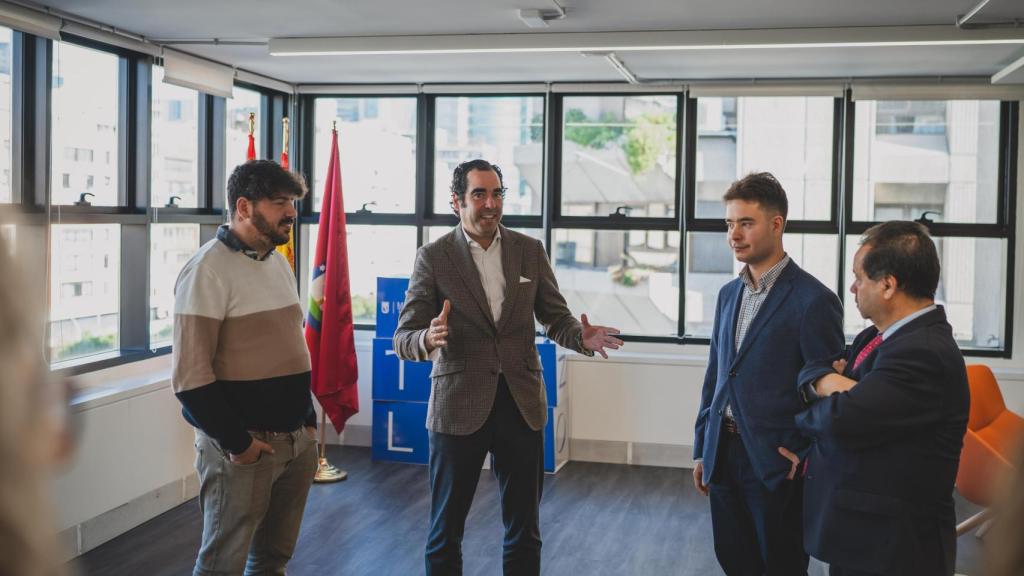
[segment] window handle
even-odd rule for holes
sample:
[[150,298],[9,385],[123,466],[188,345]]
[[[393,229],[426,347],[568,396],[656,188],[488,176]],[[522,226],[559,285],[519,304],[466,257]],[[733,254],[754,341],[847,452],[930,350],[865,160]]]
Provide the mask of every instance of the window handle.
[[172,195],[164,206],[170,208],[176,208],[181,207],[176,202],[182,198],[179,196]]
[[371,206],[376,206],[377,204],[374,200],[363,204],[361,208],[356,211],[356,214],[372,214],[371,210],[366,207]]
[[86,192],[81,193],[78,201],[74,202],[74,206],[92,206],[91,202],[85,197],[92,197],[96,196],[92,193]]
[[616,208],[614,212],[609,214],[610,218],[624,219],[629,216],[629,212],[633,209],[628,206],[624,205]]
[[933,214],[939,216],[943,214],[937,211],[924,211],[921,215],[915,222],[919,223],[925,226],[926,228],[931,226],[934,222],[932,219],[928,218],[928,214]]

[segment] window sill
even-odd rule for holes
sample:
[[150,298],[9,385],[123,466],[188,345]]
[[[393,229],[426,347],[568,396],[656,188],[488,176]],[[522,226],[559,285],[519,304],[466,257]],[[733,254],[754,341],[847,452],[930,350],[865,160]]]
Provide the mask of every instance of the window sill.
[[153,350],[141,351],[128,351],[122,350],[106,352],[54,363],[50,365],[51,372],[56,376],[70,377],[104,370],[121,365],[131,364],[153,358],[170,355],[171,348],[170,345]]
[[70,403],[73,412],[80,412],[107,405],[151,392],[170,385],[171,368],[170,355],[164,355],[127,363],[121,365],[74,376],[71,380],[76,392]]

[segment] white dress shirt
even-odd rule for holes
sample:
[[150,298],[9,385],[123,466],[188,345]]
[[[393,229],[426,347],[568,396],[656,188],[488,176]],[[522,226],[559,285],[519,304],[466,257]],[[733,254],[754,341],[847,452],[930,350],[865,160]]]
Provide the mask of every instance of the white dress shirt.
[[500,229],[496,230],[495,236],[489,247],[485,249],[477,241],[473,240],[463,227],[462,231],[469,245],[471,255],[476,266],[495,324],[499,322],[503,305],[506,282],[503,271],[501,248],[501,239]]
[[[493,240],[487,249],[471,238],[460,224],[460,229],[465,236],[467,242],[485,292],[495,325],[500,321],[506,285],[503,269],[501,250],[501,240],[500,227],[496,232]],[[420,349],[426,354],[426,330],[420,337]],[[435,360],[440,352],[440,348],[436,348],[429,353],[430,360]]]

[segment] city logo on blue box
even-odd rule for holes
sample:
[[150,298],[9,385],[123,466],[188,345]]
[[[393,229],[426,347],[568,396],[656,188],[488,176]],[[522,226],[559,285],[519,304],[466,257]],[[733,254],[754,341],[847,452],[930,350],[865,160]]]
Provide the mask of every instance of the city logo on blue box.
[[404,306],[406,292],[408,287],[409,279],[402,277],[377,277],[376,329],[376,336],[383,338],[392,338],[397,328],[399,317]]

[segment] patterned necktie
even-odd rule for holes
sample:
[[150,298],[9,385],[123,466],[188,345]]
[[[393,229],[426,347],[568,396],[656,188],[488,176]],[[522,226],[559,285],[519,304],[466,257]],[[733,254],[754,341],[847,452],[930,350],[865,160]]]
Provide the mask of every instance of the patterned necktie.
[[883,339],[882,334],[879,333],[861,349],[856,358],[853,366],[853,370],[856,370],[861,363],[882,343]]

